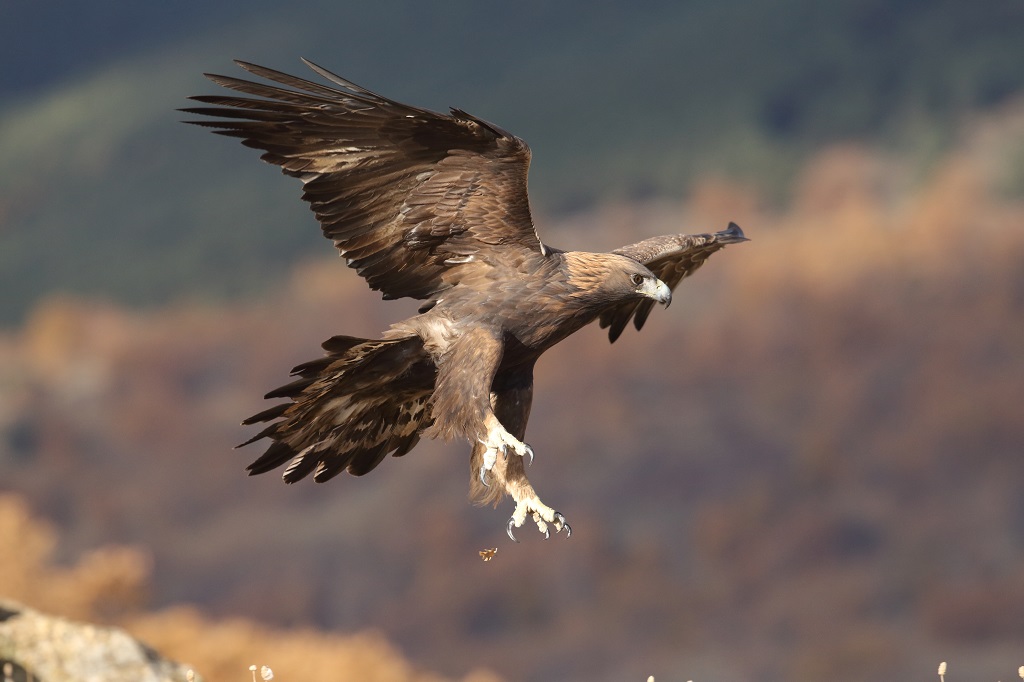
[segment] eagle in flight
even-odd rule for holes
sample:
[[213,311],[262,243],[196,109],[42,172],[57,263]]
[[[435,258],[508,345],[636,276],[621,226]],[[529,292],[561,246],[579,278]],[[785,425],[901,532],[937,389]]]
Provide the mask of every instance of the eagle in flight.
[[606,253],[564,251],[543,243],[533,225],[526,188],[531,151],[524,141],[493,124],[454,108],[443,114],[389,100],[305,60],[331,87],[243,61],[237,65],[272,84],[206,73],[212,82],[245,95],[206,95],[189,98],[205,105],[181,110],[205,118],[193,122],[263,151],[262,158],[303,182],[303,197],[346,262],[387,300],[408,297],[424,301],[417,315],[392,325],[378,340],[336,335],[322,344],[326,355],[293,368],[294,381],[268,393],[266,399],[287,399],[243,421],[245,425],[268,424],[245,444],[269,438],[269,448],[247,468],[252,476],[286,465],[282,477],[289,484],[309,476],[321,483],[345,471],[358,477],[374,469],[387,455],[405,456],[422,437],[463,438],[471,442],[471,498],[496,504],[508,494],[517,504],[506,528],[510,537],[529,517],[548,538],[551,528],[572,533],[564,516],[540,500],[525,474],[524,459],[533,460],[533,449],[523,441],[532,400],[534,364],[544,351],[596,319],[614,342],[631,320],[639,331],[656,302],[668,306],[674,288],[723,246],[747,240],[736,223],[714,234],[659,236]]

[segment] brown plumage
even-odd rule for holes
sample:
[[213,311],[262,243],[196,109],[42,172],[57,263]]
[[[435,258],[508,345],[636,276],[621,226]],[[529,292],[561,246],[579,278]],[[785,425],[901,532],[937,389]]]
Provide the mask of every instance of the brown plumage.
[[614,343],[631,318],[640,330],[656,302],[669,304],[672,290],[721,247],[747,239],[735,224],[716,234],[658,236],[608,253],[565,252],[542,244],[534,227],[526,194],[530,151],[523,141],[500,128],[455,108],[445,115],[388,100],[306,61],[307,65],[334,85],[326,86],[242,61],[240,67],[277,85],[207,74],[211,81],[249,97],[217,95],[190,98],[209,106],[187,108],[185,112],[215,118],[190,121],[264,151],[262,158],[303,182],[304,194],[327,236],[350,265],[387,299],[406,297],[423,300],[419,314],[392,326],[378,341],[337,335],[323,344],[326,356],[293,368],[294,381],[265,395],[287,400],[247,419],[243,424],[268,424],[245,444],[266,438],[272,444],[248,469],[254,475],[285,465],[284,480],[290,483],[311,475],[320,483],[344,471],[362,476],[388,456],[406,455],[422,436],[470,440],[472,494],[477,500],[496,503],[507,493],[517,502],[507,533],[530,517],[547,536],[549,525],[571,532],[563,516],[540,501],[525,475],[523,459],[534,454],[523,441],[531,404],[534,363],[546,349],[598,318]]

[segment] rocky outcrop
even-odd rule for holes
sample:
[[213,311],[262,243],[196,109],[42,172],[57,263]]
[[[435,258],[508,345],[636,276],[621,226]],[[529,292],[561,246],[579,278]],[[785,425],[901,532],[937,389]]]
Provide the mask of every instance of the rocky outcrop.
[[156,652],[120,629],[75,622],[47,615],[13,602],[0,600],[0,680],[16,682],[63,682],[69,680],[80,682],[185,682],[191,679],[201,680],[198,676],[190,676],[186,666],[165,659]]

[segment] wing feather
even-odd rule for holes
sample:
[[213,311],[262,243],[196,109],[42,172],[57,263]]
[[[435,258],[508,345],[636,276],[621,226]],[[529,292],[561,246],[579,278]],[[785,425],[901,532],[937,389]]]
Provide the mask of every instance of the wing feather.
[[455,108],[447,115],[403,104],[376,94],[303,59],[311,69],[334,85],[325,85],[246,62],[235,62],[243,69],[274,84],[256,82],[229,76],[206,74],[213,83],[248,96],[204,95],[189,98],[205,105],[181,110],[208,119],[189,121],[223,135],[240,138],[244,145],[263,150],[263,159],[304,182],[304,197],[314,212],[324,232],[354,269],[387,298],[432,298],[460,281],[468,268],[487,267],[494,248],[514,248],[545,252],[532,223],[527,192],[530,149],[522,140],[496,126]]

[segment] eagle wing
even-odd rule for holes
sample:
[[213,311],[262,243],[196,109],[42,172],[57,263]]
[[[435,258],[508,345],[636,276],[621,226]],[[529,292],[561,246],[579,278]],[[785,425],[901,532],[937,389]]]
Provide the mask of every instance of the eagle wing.
[[[727,229],[713,234],[685,235],[668,235],[655,237],[617,249],[612,252],[634,259],[647,267],[673,291],[681,280],[692,274],[714,253],[728,244],[747,241],[742,229],[736,223],[730,223]],[[600,315],[600,327],[609,328],[609,338],[612,343],[619,337],[631,318],[637,330],[642,328],[654,305],[654,300],[647,299],[640,301],[633,301],[610,308]]]
[[500,128],[454,108],[449,115],[409,106],[384,98],[303,59],[310,68],[339,87],[330,87],[242,61],[235,62],[245,70],[286,87],[209,74],[208,78],[219,85],[254,97],[215,95],[189,98],[211,106],[186,108],[184,112],[223,120],[188,121],[240,139],[247,146],[265,151],[261,158],[304,182],[304,199],[310,204],[326,236],[373,289],[381,291],[384,298],[432,298],[460,281],[468,264],[486,262],[493,248],[519,248],[546,253],[532,223],[527,194],[527,176],[531,153],[525,142]]

